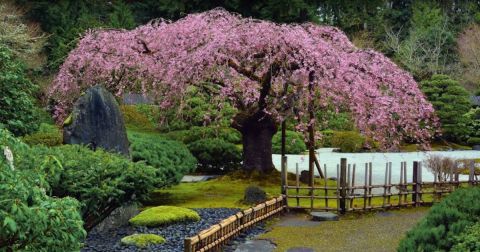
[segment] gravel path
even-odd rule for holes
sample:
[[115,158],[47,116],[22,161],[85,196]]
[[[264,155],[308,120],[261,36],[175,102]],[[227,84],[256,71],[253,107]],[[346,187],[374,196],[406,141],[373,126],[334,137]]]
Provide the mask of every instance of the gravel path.
[[[99,251],[105,252],[110,251],[149,251],[176,252],[183,251],[183,246],[184,238],[192,236],[218,222],[238,212],[241,209],[223,208],[207,208],[205,209],[193,209],[199,213],[201,220],[197,222],[174,224],[166,226],[153,228],[141,227],[133,227],[129,225],[122,226],[109,231],[99,232],[94,229],[88,234],[83,250],[84,252]],[[168,242],[158,245],[153,245],[144,249],[140,249],[133,246],[120,245],[121,238],[135,233],[148,233],[157,234],[163,236]],[[247,239],[259,234],[265,232],[264,225],[261,224],[239,236],[236,240],[232,241],[225,251],[234,251],[237,245],[242,243]]]

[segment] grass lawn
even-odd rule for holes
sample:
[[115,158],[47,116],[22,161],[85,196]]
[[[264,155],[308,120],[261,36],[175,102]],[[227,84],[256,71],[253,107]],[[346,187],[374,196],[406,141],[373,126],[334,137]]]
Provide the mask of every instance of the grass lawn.
[[258,239],[266,239],[270,240],[277,245],[276,251],[286,251],[291,248],[298,247],[305,247],[324,252],[335,251],[395,251],[400,241],[408,230],[409,230],[428,212],[428,208],[423,207],[398,210],[393,210],[384,213],[352,214],[348,214],[337,221],[313,223],[308,220],[306,215],[285,216],[278,222],[271,225],[271,231],[261,235]]

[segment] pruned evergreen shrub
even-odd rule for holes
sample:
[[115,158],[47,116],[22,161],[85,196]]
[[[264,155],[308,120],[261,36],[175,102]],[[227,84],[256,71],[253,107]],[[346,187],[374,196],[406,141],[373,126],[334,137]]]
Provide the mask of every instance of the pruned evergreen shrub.
[[233,144],[225,141],[221,139],[204,139],[189,143],[188,148],[191,152],[198,160],[197,172],[213,174],[221,174],[226,173],[230,171],[236,170],[240,168],[242,159],[241,152],[239,148]]
[[480,188],[468,188],[466,189],[459,189],[432,207],[426,217],[419,222],[413,229],[408,232],[406,236],[401,242],[398,249],[399,252],[420,251],[449,251],[459,242],[457,236],[464,232],[469,232],[467,228],[480,221],[480,204],[477,203],[480,198]]
[[165,184],[165,186],[179,182],[185,174],[195,171],[197,161],[193,155],[189,151],[187,147],[182,143],[177,141],[165,139],[158,135],[145,133],[134,132],[130,131],[128,134],[129,140],[131,143],[131,153],[133,162],[144,161],[149,165],[155,167],[158,176],[162,178]]
[[[306,151],[307,147],[305,144],[302,134],[298,133],[294,131],[288,131],[287,129],[286,134],[285,143],[285,150],[286,154],[300,154]],[[273,136],[272,141],[272,152],[276,154],[281,154],[281,132],[279,131]]]

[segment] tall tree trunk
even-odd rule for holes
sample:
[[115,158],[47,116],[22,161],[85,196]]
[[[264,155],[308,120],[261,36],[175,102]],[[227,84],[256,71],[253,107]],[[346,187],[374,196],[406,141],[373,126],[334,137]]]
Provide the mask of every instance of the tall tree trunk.
[[262,173],[268,173],[275,169],[272,160],[272,137],[277,131],[277,123],[272,117],[262,112],[258,112],[250,116],[240,115],[235,116],[232,126],[242,133],[243,141],[243,169],[247,171],[252,171],[256,170]]

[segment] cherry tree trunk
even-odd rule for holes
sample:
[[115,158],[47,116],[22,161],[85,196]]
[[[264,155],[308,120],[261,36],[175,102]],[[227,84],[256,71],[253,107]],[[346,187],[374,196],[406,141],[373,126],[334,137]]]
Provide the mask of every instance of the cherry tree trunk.
[[258,171],[262,173],[268,173],[275,169],[272,160],[272,137],[277,131],[277,125],[274,119],[270,116],[262,112],[258,112],[250,116],[238,115],[234,118],[232,126],[242,133],[243,143],[243,169],[246,171]]

